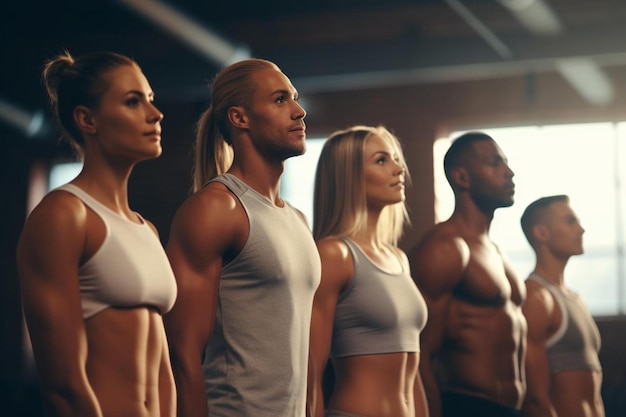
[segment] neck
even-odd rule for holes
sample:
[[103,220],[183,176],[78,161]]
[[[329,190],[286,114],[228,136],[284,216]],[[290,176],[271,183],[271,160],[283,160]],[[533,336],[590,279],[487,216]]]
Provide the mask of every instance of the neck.
[[534,272],[541,276],[555,285],[560,287],[564,286],[564,270],[568,260],[559,259],[555,257],[538,255]]
[[486,212],[482,210],[476,205],[462,198],[457,198],[454,211],[451,217],[451,220],[462,224],[465,229],[476,235],[488,235],[494,212]]
[[280,198],[280,181],[283,170],[283,163],[279,166],[261,165],[251,165],[241,164],[234,162],[232,167],[227,172],[235,176],[247,184],[251,188],[265,197],[274,204],[282,204]]
[[380,216],[381,210],[368,210],[367,215],[367,223],[365,229],[360,232],[357,236],[353,236],[353,240],[358,241],[361,246],[367,246],[373,248],[381,248],[384,242],[381,242],[377,233],[378,227],[378,223]]
[[76,185],[105,205],[114,211],[130,218],[134,217],[130,209],[128,199],[128,178],[130,174],[130,170],[123,172],[112,170],[99,169],[85,162],[83,169],[76,179],[71,182]]

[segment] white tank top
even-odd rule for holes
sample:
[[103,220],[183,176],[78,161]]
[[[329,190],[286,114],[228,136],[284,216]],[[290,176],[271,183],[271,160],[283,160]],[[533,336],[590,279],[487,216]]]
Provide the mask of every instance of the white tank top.
[[155,233],[145,220],[138,215],[143,222],[139,224],[129,221],[102,204],[78,187],[70,183],[55,189],[68,192],[76,196],[103,221],[106,231],[103,243],[93,256],[79,268],[79,284],[81,297],[83,316],[86,319],[109,307],[120,307],[124,308],[146,306],[156,307],[162,315],[171,309],[176,299],[177,289],[174,275],[162,245]]

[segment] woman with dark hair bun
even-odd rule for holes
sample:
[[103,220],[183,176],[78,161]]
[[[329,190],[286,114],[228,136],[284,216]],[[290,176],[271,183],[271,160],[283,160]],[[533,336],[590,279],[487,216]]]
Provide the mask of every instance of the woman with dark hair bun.
[[42,76],[63,138],[70,142],[82,159],[83,169],[75,179],[49,193],[29,215],[18,244],[17,256],[24,310],[35,357],[46,415],[84,417],[158,417],[175,415],[176,397],[162,315],[172,308],[177,291],[173,273],[154,226],[128,206],[128,178],[137,162],[159,157],[161,153],[161,122],[164,115],[153,105],[154,93],[140,68],[132,59],[116,53],[100,52],[74,58],[66,52],[47,62]]

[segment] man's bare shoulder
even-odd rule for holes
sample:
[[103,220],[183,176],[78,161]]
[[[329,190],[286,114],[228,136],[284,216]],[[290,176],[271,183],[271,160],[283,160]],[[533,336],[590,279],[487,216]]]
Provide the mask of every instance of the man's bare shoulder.
[[237,209],[239,202],[235,195],[224,185],[220,183],[210,183],[205,186],[188,197],[181,205],[177,211],[176,217],[186,217],[190,215],[198,215],[202,218],[208,218],[219,217],[230,212]]
[[237,229],[246,224],[247,218],[244,210],[236,196],[225,186],[220,183],[210,183],[194,193],[183,202],[175,214],[172,224],[172,236],[188,235],[205,236],[210,236],[214,239],[220,236],[232,236]]
[[443,222],[436,225],[426,233],[420,242],[409,254],[409,258],[414,278],[420,287],[426,290],[432,286],[432,290],[437,292],[446,288],[451,289],[462,279],[470,259],[470,248],[455,225],[449,222]]
[[533,314],[530,312],[538,312],[545,315],[549,315],[553,312],[555,305],[555,301],[553,295],[544,286],[532,279],[525,279],[526,293],[526,298],[524,304],[524,310],[530,314]]
[[559,327],[560,321],[560,317],[554,297],[543,285],[531,279],[525,280],[526,288],[526,298],[522,306],[523,313],[527,320],[529,336],[534,339],[544,340]]
[[416,257],[430,256],[434,252],[441,253],[441,250],[448,255],[456,255],[464,257],[469,256],[469,246],[457,227],[453,223],[446,221],[438,224],[431,228],[423,237],[416,247],[411,251],[410,256],[412,259]]

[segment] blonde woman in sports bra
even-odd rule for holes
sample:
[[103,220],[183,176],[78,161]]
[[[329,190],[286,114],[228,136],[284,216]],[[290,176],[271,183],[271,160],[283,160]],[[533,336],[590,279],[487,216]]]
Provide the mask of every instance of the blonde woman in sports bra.
[[[404,191],[408,175],[399,140],[384,127],[355,126],[332,134],[325,143],[317,168],[314,197],[314,233],[322,263],[322,280],[314,298],[310,341],[311,369],[309,373],[309,410],[311,416],[396,417],[427,416],[427,411],[423,389],[418,371],[420,353],[419,336],[428,319],[425,302],[411,277],[407,256],[396,246],[407,218]],[[330,357],[335,376],[334,388],[324,403],[324,372]]]
[[174,276],[154,226],[129,207],[127,191],[129,177],[136,163],[158,157],[162,152],[160,140],[162,114],[153,103],[154,95],[149,83],[137,64],[128,57],[113,53],[94,53],[74,58],[67,52],[47,61],[43,75],[57,121],[63,135],[77,150],[83,162],[83,170],[75,179],[48,194],[28,217],[18,244],[17,256],[24,310],[36,362],[46,415],[65,417],[174,417],[176,405],[175,389],[162,317],[174,304],[177,290]]

